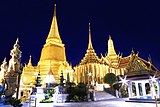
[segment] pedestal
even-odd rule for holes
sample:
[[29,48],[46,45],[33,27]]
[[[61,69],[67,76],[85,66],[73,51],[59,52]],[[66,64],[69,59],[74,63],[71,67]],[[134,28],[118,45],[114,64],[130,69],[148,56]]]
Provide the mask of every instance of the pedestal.
[[35,96],[36,98],[37,103],[38,103],[44,99],[45,99],[45,97],[44,88],[42,87],[36,87],[37,91]]

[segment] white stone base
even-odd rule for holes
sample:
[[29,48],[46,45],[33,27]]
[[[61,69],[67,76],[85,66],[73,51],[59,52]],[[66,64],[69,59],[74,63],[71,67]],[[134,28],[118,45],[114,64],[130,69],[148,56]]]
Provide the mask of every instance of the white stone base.
[[54,103],[64,103],[65,102],[68,95],[69,94],[53,94],[53,99]]

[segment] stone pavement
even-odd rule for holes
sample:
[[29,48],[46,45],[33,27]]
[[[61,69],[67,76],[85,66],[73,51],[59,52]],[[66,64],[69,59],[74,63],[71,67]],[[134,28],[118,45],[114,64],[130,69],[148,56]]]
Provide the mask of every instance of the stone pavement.
[[[155,103],[139,103],[125,102],[124,99],[107,99],[109,100],[101,101],[96,101],[84,102],[80,102],[64,103],[41,103],[37,104],[37,107],[156,107]],[[29,107],[28,105],[24,105],[23,107]],[[158,107],[160,107],[160,104],[158,104]]]
[[[103,92],[99,92],[95,94],[96,96],[96,101],[83,102],[79,102],[63,103],[38,103],[36,107],[156,107],[156,104],[154,103],[142,103],[128,102],[124,102],[128,99],[126,98],[116,98],[113,96],[107,93]],[[23,104],[23,107],[29,107],[29,105],[30,104],[27,103]],[[5,105],[5,106],[1,104],[0,106],[3,107],[11,107],[13,106]],[[160,107],[160,104],[158,104],[158,107]]]

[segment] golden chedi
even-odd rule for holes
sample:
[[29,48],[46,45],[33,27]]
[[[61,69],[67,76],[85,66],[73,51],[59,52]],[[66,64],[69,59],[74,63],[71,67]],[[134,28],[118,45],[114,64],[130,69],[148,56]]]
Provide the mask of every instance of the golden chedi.
[[[54,7],[54,13],[50,29],[48,36],[44,45],[42,49],[40,59],[37,66],[33,66],[31,62],[31,57],[27,65],[24,67],[22,77],[22,81],[24,85],[28,85],[35,84],[35,79],[39,71],[41,76],[43,87],[45,83],[46,84],[44,80],[46,79],[49,72],[52,72],[54,80],[57,83],[59,83],[59,79],[61,71],[63,71],[64,77],[66,80],[67,76],[67,72],[68,70],[72,72],[73,72],[72,68],[68,63],[66,60],[65,48],[63,43],[62,42],[59,32],[58,27],[56,15],[56,4]],[[71,72],[70,74],[72,74]]]

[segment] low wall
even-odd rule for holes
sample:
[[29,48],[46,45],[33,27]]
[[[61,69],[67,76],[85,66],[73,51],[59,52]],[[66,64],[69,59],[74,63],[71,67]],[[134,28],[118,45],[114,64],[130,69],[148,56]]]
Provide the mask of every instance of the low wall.
[[68,95],[69,94],[53,94],[53,101],[57,103],[64,103],[65,102]]

